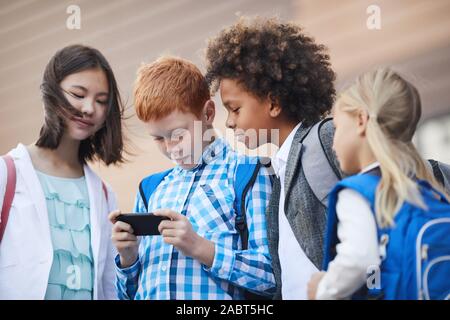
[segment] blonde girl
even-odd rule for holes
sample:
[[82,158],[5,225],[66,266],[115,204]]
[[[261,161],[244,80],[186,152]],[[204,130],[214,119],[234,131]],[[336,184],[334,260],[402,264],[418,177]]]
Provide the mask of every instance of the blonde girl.
[[[389,68],[383,68],[361,75],[356,82],[338,97],[333,111],[335,130],[333,147],[337,155],[342,170],[349,175],[357,175],[366,174],[378,176],[379,182],[374,191],[372,204],[362,193],[369,193],[369,186],[361,188],[362,192],[349,188],[338,188],[334,190],[335,202],[333,204],[333,191],[330,197],[330,210],[335,213],[337,221],[334,226],[329,212],[328,235],[328,246],[324,265],[328,271],[314,274],[308,286],[308,298],[313,299],[344,299],[352,296],[361,288],[366,288],[367,274],[371,270],[375,272],[381,263],[379,241],[377,232],[378,228],[394,228],[396,215],[406,202],[416,207],[426,209],[417,180],[427,180],[435,189],[443,191],[412,143],[412,139],[421,115],[421,104],[419,94],[415,87]],[[333,230],[336,242],[332,244]]]

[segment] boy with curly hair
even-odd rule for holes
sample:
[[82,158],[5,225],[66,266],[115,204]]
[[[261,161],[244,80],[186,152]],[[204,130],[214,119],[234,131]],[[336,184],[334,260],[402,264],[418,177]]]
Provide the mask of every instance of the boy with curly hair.
[[[280,147],[272,162],[276,177],[267,214],[267,221],[269,245],[277,288],[275,299],[306,299],[307,281],[321,267],[323,256],[323,245],[326,226],[326,197],[341,174],[335,155],[332,151],[333,129],[331,121],[324,120],[332,107],[335,95],[334,82],[335,78],[325,46],[317,44],[298,26],[292,23],[283,23],[276,19],[251,19],[241,18],[237,23],[223,30],[209,42],[206,53],[207,67],[207,80],[213,92],[219,90],[223,104],[228,112],[226,124],[251,150],[267,142],[276,144]],[[278,135],[270,135],[266,141],[258,133],[252,142],[247,131],[278,130]],[[305,148],[307,138],[317,136],[317,143],[312,143],[312,147]],[[320,152],[313,152],[319,144]]]

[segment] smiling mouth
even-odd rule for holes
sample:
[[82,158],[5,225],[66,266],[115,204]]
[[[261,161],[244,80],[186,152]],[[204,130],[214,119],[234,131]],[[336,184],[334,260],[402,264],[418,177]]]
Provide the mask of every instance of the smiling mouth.
[[72,120],[73,121],[84,127],[90,127],[94,125],[94,123],[90,121],[84,120],[80,118],[76,117],[73,117]]
[[177,151],[175,152],[169,153],[169,156],[171,160],[176,161],[184,159],[186,156],[181,153],[182,152]]

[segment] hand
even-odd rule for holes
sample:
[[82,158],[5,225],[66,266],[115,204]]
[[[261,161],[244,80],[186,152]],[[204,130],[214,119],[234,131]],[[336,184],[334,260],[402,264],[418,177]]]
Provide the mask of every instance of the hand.
[[211,267],[214,259],[215,248],[214,247],[214,243],[201,237],[194,231],[188,218],[181,214],[168,209],[154,211],[154,214],[158,216],[164,216],[170,218],[170,220],[164,220],[159,224],[158,229],[162,236],[165,243],[173,245],[186,256],[192,257],[209,267]]
[[133,230],[130,225],[121,221],[116,221],[117,217],[121,214],[121,211],[117,210],[110,213],[108,217],[113,224],[112,233],[112,239],[113,243],[117,249],[120,257],[120,263],[122,268],[126,268],[130,266],[136,262],[138,255],[138,247],[139,245],[137,237],[133,234]]
[[321,280],[324,276],[327,273],[323,272],[319,272],[314,274],[313,274],[308,284],[307,292],[309,301],[310,300],[314,300],[316,299],[317,291],[318,286]]

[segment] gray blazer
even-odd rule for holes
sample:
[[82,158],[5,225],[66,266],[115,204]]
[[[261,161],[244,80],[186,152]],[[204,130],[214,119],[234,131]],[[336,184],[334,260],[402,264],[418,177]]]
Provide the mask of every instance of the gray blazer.
[[[288,158],[285,179],[285,212],[288,220],[298,242],[308,258],[312,261],[317,268],[321,268],[323,256],[323,247],[326,228],[327,209],[315,196],[307,182],[302,168],[301,161],[302,141],[309,130],[300,126],[294,137]],[[269,249],[272,259],[273,270],[276,282],[276,293],[273,299],[281,299],[281,271],[278,253],[279,228],[278,223],[278,218],[280,195],[280,180],[275,178],[272,194],[266,215],[268,232]],[[323,146],[329,158],[333,160],[336,167],[339,168],[337,160],[332,149],[332,145],[334,129],[331,121],[327,121],[321,128],[319,132]]]

